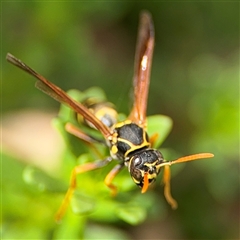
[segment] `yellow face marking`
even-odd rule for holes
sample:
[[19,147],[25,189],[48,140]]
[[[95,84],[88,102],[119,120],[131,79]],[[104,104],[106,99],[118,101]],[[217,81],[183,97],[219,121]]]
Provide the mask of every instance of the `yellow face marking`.
[[141,183],[140,182],[140,181],[137,180],[133,177],[132,176],[133,181],[137,184]]
[[149,181],[151,179],[156,179],[157,178],[157,174],[156,173],[150,174],[148,172],[148,177]]

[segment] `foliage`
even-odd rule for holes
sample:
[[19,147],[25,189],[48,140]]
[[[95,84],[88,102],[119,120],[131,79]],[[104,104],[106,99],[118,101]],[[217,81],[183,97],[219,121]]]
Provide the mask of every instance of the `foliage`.
[[[111,197],[109,189],[104,185],[103,181],[104,177],[116,163],[113,163],[103,169],[98,170],[81,174],[78,178],[78,187],[72,200],[72,211],[81,217],[77,220],[74,219],[70,212],[64,220],[61,227],[55,227],[51,224],[54,237],[59,236],[71,236],[75,233],[84,236],[85,228],[90,220],[106,223],[115,223],[123,221],[134,226],[144,221],[149,213],[153,211],[152,206],[156,204],[156,198],[153,193],[142,195],[131,179],[126,169],[123,173],[118,175],[114,184],[119,187],[119,195],[115,198]],[[70,174],[66,165],[67,163],[73,167],[77,164],[81,165],[87,162],[96,160],[96,153],[89,145],[66,132],[65,127],[65,123],[73,123],[79,126],[75,113],[67,107],[63,105],[60,110],[59,117],[53,120],[53,124],[62,134],[66,143],[66,151],[64,155],[64,161],[62,161],[62,176],[68,176],[67,182],[62,182],[48,175],[42,171],[36,168],[28,166],[23,169],[23,166],[18,170],[16,175],[24,188],[25,187],[23,181],[29,185],[37,195],[41,193],[41,198],[44,198],[43,204],[50,207],[54,199],[60,199],[66,192]],[[149,117],[149,133],[153,132],[159,134],[159,139],[156,143],[155,147],[159,147],[170,131],[172,124],[171,119],[165,116],[159,115]],[[99,99],[105,100],[105,96],[102,90],[98,88],[91,88],[83,93],[76,90],[69,91],[68,94],[78,101],[81,101],[89,97],[93,96]],[[106,146],[97,146],[98,152],[105,156],[110,153]],[[38,215],[39,211],[38,207],[31,206],[32,212]],[[71,234],[68,230],[69,221],[77,222],[71,226]],[[46,212],[50,213],[51,208],[45,209],[40,208],[41,212]],[[81,128],[89,132],[91,129],[81,124]],[[25,192],[20,191],[21,197],[28,197]],[[6,161],[7,166],[4,170],[10,171],[11,168]],[[39,230],[39,235],[45,236],[45,228],[43,232]],[[31,215],[27,215],[28,221],[36,216]],[[90,135],[98,134],[96,130],[92,130]],[[47,221],[51,223],[53,219],[49,218]],[[81,229],[77,223],[83,224]],[[23,180],[20,178],[23,170]],[[124,118],[122,114],[119,114],[120,118]],[[15,235],[9,235],[4,232],[8,237]],[[18,191],[21,189],[18,185]],[[3,201],[5,206],[6,200]],[[141,202],[145,202],[144,206]],[[154,210],[159,210],[158,207]],[[24,236],[24,231],[21,236]],[[24,222],[27,222],[25,218]]]
[[[64,89],[75,88],[83,91],[93,86],[99,86],[106,92],[107,98],[117,106],[120,112],[128,113],[130,105],[127,94],[130,90],[139,11],[146,8],[152,13],[155,25],[156,40],[151,79],[148,108],[149,118],[149,132],[154,132],[159,128],[159,137],[166,137],[169,133],[164,124],[165,116],[159,122],[154,119],[157,112],[171,117],[174,123],[173,130],[166,140],[160,139],[159,144],[166,159],[172,159],[192,153],[205,152],[213,152],[216,158],[173,167],[172,189],[173,195],[178,200],[179,208],[175,211],[169,210],[162,195],[162,188],[156,182],[156,188],[142,195],[132,182],[126,170],[120,173],[114,181],[119,188],[119,193],[115,199],[111,198],[102,180],[114,163],[101,170],[84,174],[78,178],[78,188],[72,202],[73,213],[70,208],[60,225],[55,225],[54,215],[67,189],[71,170],[77,164],[96,159],[96,154],[77,139],[67,134],[62,127],[69,116],[64,113],[68,110],[61,107],[60,118],[53,120],[53,124],[61,133],[67,145],[61,160],[61,171],[47,172],[21,162],[25,157],[3,152],[1,181],[2,197],[2,239],[77,239],[81,238],[90,239],[126,239],[130,238],[183,239],[239,239],[239,59],[239,2],[233,2],[138,2],[21,2],[4,2],[2,4],[2,81],[3,117],[9,112],[29,108],[52,112],[59,106],[54,101],[36,90],[33,86],[31,77],[14,68],[4,61],[6,53],[10,52],[24,61],[52,81]],[[107,150],[99,146],[104,156]],[[77,213],[82,209],[86,211],[84,215]],[[85,179],[87,183],[89,187],[84,187]],[[109,209],[109,215],[104,209]]]

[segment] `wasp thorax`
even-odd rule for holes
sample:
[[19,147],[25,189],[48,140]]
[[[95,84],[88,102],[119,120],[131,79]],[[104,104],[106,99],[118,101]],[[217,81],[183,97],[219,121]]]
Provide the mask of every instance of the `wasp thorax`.
[[150,183],[154,182],[156,178],[160,171],[160,165],[164,160],[162,155],[159,151],[152,149],[145,149],[140,152],[135,153],[130,159],[129,164],[129,171],[132,178],[135,183],[142,188],[144,184],[144,175],[147,174],[148,183],[150,184]]

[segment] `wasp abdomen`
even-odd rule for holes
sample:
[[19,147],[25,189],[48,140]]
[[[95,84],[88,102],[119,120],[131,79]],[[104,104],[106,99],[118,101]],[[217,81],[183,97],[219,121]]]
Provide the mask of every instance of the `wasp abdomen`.
[[[94,97],[88,97],[90,98],[86,98],[84,101],[80,102],[85,106],[93,113],[95,117],[101,121],[104,125],[110,128],[111,127],[117,122],[117,116],[118,114],[116,110],[115,111],[115,106],[111,103],[104,100],[99,99]],[[95,128],[92,123],[91,123],[78,114],[78,121],[81,122],[82,122],[93,128]]]

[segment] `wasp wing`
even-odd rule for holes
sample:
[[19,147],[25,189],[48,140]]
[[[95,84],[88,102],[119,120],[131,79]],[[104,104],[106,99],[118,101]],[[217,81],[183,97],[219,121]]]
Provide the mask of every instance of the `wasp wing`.
[[142,127],[146,127],[146,113],[147,105],[148,93],[150,78],[150,74],[154,44],[154,28],[152,20],[150,13],[146,12],[142,12],[140,16],[140,23],[138,33],[138,37],[135,56],[134,76],[133,78],[134,96],[133,107],[129,116],[130,121],[131,120]]
[[35,86],[42,91],[53,98],[61,103],[65,104],[75,111],[81,115],[87,120],[93,124],[103,135],[106,139],[111,135],[111,133],[110,129],[106,126],[98,119],[84,106],[80,103],[74,100],[69,96],[68,97],[67,93],[60,88],[55,85],[36,72],[31,68],[21,61],[12,55],[13,54],[8,53],[6,57],[6,58],[9,62],[23,70],[38,79]]

